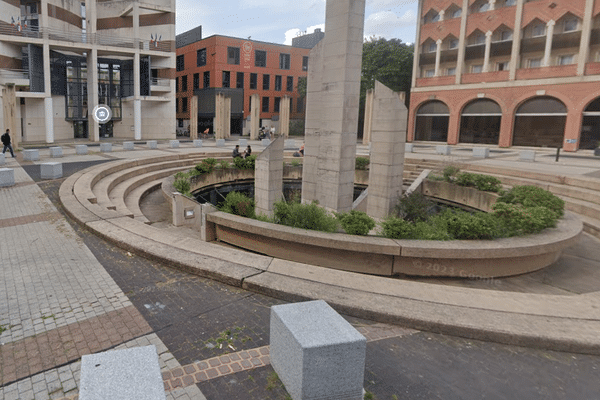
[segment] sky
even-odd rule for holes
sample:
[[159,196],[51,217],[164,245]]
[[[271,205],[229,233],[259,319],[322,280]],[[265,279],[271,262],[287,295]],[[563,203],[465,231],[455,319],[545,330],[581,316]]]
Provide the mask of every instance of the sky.
[[[179,34],[202,25],[202,37],[208,37],[216,34],[244,38],[250,37],[254,40],[291,45],[292,39],[302,33],[312,33],[316,27],[324,30],[326,0],[177,0],[176,33]],[[365,37],[383,37],[387,39],[397,38],[406,43],[413,43],[415,39],[416,27],[417,0],[366,0],[365,25]]]

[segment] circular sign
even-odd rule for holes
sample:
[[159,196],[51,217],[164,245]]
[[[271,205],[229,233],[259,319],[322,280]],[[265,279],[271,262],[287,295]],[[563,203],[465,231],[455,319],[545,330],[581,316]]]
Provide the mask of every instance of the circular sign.
[[93,113],[93,117],[95,121],[101,124],[102,124],[106,123],[110,121],[112,117],[112,111],[109,106],[103,105],[98,105],[94,108]]
[[248,54],[251,53],[252,49],[252,43],[247,41],[243,43],[243,51]]

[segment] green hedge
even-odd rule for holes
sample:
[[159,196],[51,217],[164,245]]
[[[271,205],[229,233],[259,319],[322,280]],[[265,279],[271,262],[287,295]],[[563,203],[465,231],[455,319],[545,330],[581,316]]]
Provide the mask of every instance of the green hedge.
[[342,226],[342,227],[346,233],[354,235],[367,235],[376,225],[375,221],[365,213],[359,211],[353,210],[346,213],[340,213],[336,214],[336,217]]
[[253,199],[242,193],[233,191],[228,193],[224,201],[219,209],[224,212],[249,218],[255,217],[255,203]]

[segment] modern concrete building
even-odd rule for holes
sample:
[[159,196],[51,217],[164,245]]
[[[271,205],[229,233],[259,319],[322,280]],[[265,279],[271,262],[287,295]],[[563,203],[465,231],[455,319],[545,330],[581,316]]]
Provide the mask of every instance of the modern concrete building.
[[190,98],[195,95],[198,99],[198,133],[208,128],[213,133],[216,114],[215,104],[216,94],[222,93],[231,100],[231,134],[249,134],[250,126],[251,98],[253,94],[258,94],[260,99],[260,126],[277,127],[284,96],[290,96],[290,120],[304,118],[304,99],[299,96],[297,87],[299,78],[307,76],[309,50],[290,46],[219,35],[215,35],[202,39],[198,39],[199,27],[191,31],[177,35],[177,60],[176,65],[177,109],[178,131],[187,132],[190,119]]
[[300,35],[292,39],[292,47],[298,47],[302,48],[311,49],[324,38],[325,34],[320,28],[316,28],[313,33]]
[[[12,119],[9,111],[10,93],[3,97],[4,114],[0,116],[4,127],[14,126],[12,132],[23,142],[52,142],[74,138],[88,138],[95,141],[108,137],[139,139],[175,138],[174,74],[175,68],[175,0],[113,1],[89,0],[82,1],[64,0],[5,0],[0,3],[0,84],[5,89],[3,93],[15,88],[16,102]],[[92,119],[92,110],[99,104],[109,105],[112,110],[112,121],[101,125]]]
[[409,119],[407,141],[433,141],[451,144],[466,143],[496,144],[502,147],[517,146],[537,146],[560,147],[569,151],[596,147],[600,139],[600,0],[594,0],[432,0],[420,0]]

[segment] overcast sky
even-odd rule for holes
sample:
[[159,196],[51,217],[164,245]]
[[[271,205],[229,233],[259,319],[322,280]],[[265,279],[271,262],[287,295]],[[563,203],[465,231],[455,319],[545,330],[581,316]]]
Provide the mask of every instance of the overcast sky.
[[[202,24],[202,36],[206,37],[217,34],[245,38],[250,37],[255,40],[277,43],[291,44],[291,40],[300,32],[311,33],[316,26],[324,29],[326,0],[177,0],[176,33],[182,33]],[[398,38],[407,43],[414,43],[416,24],[417,0],[366,0],[365,35],[389,38]]]

